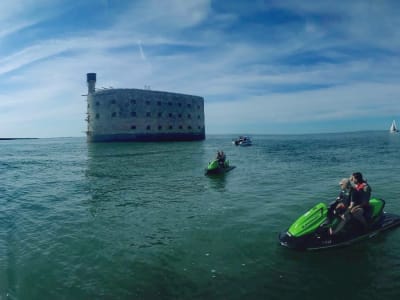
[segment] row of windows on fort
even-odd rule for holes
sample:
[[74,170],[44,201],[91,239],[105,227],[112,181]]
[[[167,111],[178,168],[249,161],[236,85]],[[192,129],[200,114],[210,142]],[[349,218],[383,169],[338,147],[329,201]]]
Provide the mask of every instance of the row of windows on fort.
[[[137,113],[136,112],[132,112],[130,113],[131,117],[137,117]],[[117,113],[112,111],[111,116],[113,118],[117,117]],[[158,112],[157,117],[159,118],[163,117],[163,113],[162,112]],[[146,112],[146,117],[152,117],[152,116],[151,112]],[[168,117],[170,118],[174,118],[174,114],[170,113],[168,113]],[[98,119],[100,118],[100,114],[98,113],[97,112],[95,116],[97,120]],[[187,114],[187,118],[190,119],[192,119],[192,115],[191,114]],[[180,113],[176,115],[178,118],[182,118],[182,114]],[[201,119],[201,116],[199,115],[198,114],[197,119]]]
[[[173,102],[166,102],[158,101],[156,102],[157,106],[161,106],[163,104],[167,104],[167,105],[172,107],[173,106]],[[136,105],[137,103],[137,101],[132,99],[127,104],[131,103],[129,104]],[[117,101],[114,99],[113,98],[110,102],[110,104],[116,104]],[[187,108],[192,108],[192,104],[190,103],[188,103],[186,104]],[[147,100],[145,102],[146,105],[151,105],[151,101]],[[175,104],[179,107],[182,107],[183,104],[179,102]],[[96,106],[100,106],[100,102],[96,100],[95,104]],[[197,105],[197,109],[201,109],[201,105]],[[90,107],[90,105],[87,106]]]
[[[159,130],[167,129],[172,130],[175,128],[171,125],[163,127],[162,125],[158,125],[156,128]],[[131,128],[131,130],[136,130],[137,128],[137,126],[136,125],[132,125]],[[152,128],[152,126],[151,125],[147,125],[146,128],[146,130],[151,130]],[[183,130],[184,128],[185,127],[181,125],[177,127],[178,129]],[[192,130],[193,128],[193,127],[189,125],[187,128],[188,130]],[[203,128],[200,126],[198,126],[197,129],[200,130]]]

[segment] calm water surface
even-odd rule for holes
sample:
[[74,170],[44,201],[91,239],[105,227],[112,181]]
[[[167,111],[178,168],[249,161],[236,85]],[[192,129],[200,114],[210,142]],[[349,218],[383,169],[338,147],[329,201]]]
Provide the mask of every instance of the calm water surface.
[[[209,136],[203,142],[88,144],[81,138],[0,141],[0,223],[0,299],[343,299],[400,299],[400,229],[393,230],[368,241],[345,248],[318,252],[297,252],[281,247],[277,239],[278,233],[284,230],[301,214],[318,202],[329,202],[337,196],[339,179],[361,170],[373,188],[373,195],[387,200],[386,211],[400,214],[399,150],[400,136],[382,132],[364,132],[339,134],[283,136],[253,136],[254,146],[244,148],[232,146],[231,140],[236,136]],[[204,176],[204,168],[218,150],[224,150],[235,169],[224,176],[211,178]]]

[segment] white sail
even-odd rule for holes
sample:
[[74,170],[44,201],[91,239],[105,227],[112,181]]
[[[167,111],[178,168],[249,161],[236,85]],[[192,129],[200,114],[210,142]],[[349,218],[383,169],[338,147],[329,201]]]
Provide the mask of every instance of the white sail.
[[395,120],[394,119],[390,127],[390,132],[398,132],[399,131],[396,124]]

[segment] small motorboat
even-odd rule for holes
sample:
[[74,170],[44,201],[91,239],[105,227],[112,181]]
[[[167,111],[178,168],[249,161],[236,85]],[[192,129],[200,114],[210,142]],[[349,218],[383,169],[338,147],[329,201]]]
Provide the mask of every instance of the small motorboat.
[[358,241],[371,238],[383,231],[393,228],[400,225],[400,216],[395,214],[387,213],[383,210],[385,203],[384,199],[373,198],[369,200],[370,208],[370,215],[367,219],[368,223],[368,229],[366,229],[356,220],[352,218],[340,232],[333,235],[329,233],[329,228],[331,228],[338,219],[329,217],[329,209],[326,203],[321,203],[318,204],[301,216],[285,231],[279,235],[279,240],[281,245],[290,248],[301,250],[314,250],[344,246],[346,246]]
[[250,137],[248,136],[238,136],[240,137],[232,141],[233,144],[237,146],[250,146],[252,145],[252,141]]
[[228,159],[223,162],[217,159],[216,159],[210,162],[205,170],[205,175],[219,174],[223,174],[235,168],[235,166],[230,166]]

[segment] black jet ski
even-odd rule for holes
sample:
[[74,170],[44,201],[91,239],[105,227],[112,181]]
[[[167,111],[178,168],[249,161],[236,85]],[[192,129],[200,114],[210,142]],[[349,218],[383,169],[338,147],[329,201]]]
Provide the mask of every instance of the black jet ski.
[[349,220],[345,227],[339,233],[332,235],[329,232],[329,228],[334,227],[338,220],[337,218],[330,215],[331,210],[326,203],[321,203],[318,204],[301,216],[291,225],[287,231],[283,232],[279,235],[279,240],[281,245],[290,248],[302,250],[314,250],[344,246],[346,246],[358,241],[371,238],[381,232],[395,227],[400,225],[400,216],[393,214],[384,212],[385,201],[383,199],[373,198],[369,200],[370,208],[369,216],[366,216],[368,223],[368,229],[365,229],[360,222],[353,218]]

